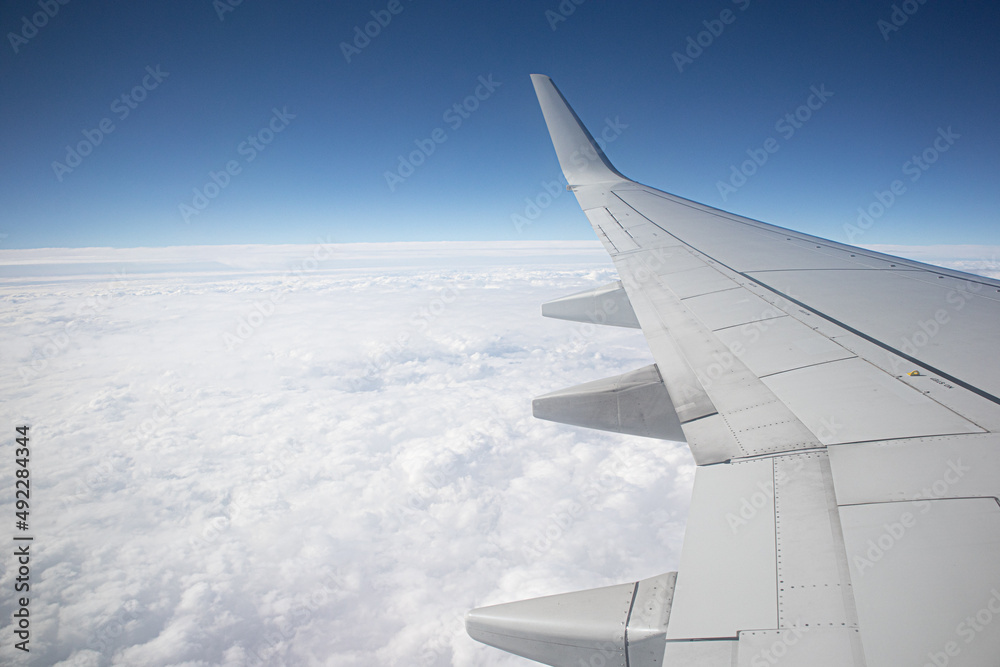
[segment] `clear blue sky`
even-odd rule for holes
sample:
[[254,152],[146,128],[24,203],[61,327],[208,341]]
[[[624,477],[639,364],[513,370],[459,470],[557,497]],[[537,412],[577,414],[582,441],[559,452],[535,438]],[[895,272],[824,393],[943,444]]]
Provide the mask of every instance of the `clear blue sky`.
[[[516,2],[303,2],[183,0],[171,3],[15,1],[0,9],[4,43],[0,50],[0,230],[3,248],[313,242],[318,236],[331,241],[585,239],[593,236],[573,197],[562,194],[527,226],[512,221],[559,171],[527,74],[549,73],[596,135],[607,118],[627,126],[606,149],[617,169],[640,182],[739,213],[844,242],[845,228],[897,179],[905,189],[855,243],[1000,243],[998,169],[1000,150],[1000,9],[994,4],[935,1],[900,3],[892,31],[893,2],[725,0],[681,3],[524,0]],[[777,148],[745,183],[723,199],[718,184],[771,137]],[[777,123],[823,86],[832,94],[793,133]],[[391,190],[385,175],[428,139],[436,150]],[[948,147],[926,171],[905,163],[933,146],[940,129],[952,129]],[[389,23],[345,56],[344,48],[374,16]],[[445,114],[490,78],[500,86],[480,89],[472,112]],[[687,51],[690,39],[707,44],[679,68],[675,54]],[[214,171],[224,188],[207,187],[212,199],[197,200]],[[66,155],[82,143],[85,156]]]

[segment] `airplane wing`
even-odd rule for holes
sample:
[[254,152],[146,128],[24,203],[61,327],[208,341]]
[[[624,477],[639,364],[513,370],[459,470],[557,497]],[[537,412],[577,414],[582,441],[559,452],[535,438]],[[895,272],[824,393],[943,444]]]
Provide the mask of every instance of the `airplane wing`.
[[466,626],[472,638],[545,664],[578,667],[582,665],[761,667],[780,664],[816,667],[984,666],[1000,664],[1000,371],[996,334],[1000,326],[1000,281],[893,257],[765,224],[646,187],[619,174],[548,76],[531,76],[562,169],[592,227],[613,259],[621,280],[598,289],[568,296],[543,306],[545,316],[642,328],[656,364],[534,399],[536,417],[607,430],[687,442],[698,466],[678,572],[615,586],[481,608],[468,612]]

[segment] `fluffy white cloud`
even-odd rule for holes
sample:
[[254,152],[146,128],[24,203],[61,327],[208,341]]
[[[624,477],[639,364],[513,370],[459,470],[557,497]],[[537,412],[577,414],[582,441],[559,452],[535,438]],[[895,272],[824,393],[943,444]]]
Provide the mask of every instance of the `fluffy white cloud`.
[[[530,417],[531,396],[651,363],[641,333],[543,319],[539,303],[616,277],[606,255],[595,243],[479,245],[459,244],[3,252],[2,377],[9,442],[18,423],[32,425],[32,516],[31,663],[68,665],[514,665],[526,662],[477,644],[465,635],[461,615],[473,606],[626,581],[676,568],[693,470],[685,447],[544,423]],[[11,595],[0,596],[3,661],[19,659],[11,645]],[[0,559],[0,588],[10,591],[15,575],[11,556]],[[13,453],[0,463],[2,488],[12,488]],[[13,506],[8,494],[0,508],[13,530]],[[572,503],[584,505],[582,515],[569,517]]]
[[[638,368],[652,361],[640,332],[543,319],[539,303],[616,278],[608,257],[596,243],[442,244],[0,251],[0,365],[8,445],[19,423],[32,425],[32,527],[31,653],[27,661],[12,648],[13,556],[0,557],[0,661],[65,666],[200,665],[525,665],[526,661],[477,644],[465,635],[461,616],[474,606],[634,580],[676,568],[694,470],[685,446],[561,426],[531,418],[531,396]],[[13,447],[0,462],[0,488],[13,489]],[[10,493],[0,498],[8,536],[15,531]],[[943,254],[954,263],[988,255],[964,250]]]

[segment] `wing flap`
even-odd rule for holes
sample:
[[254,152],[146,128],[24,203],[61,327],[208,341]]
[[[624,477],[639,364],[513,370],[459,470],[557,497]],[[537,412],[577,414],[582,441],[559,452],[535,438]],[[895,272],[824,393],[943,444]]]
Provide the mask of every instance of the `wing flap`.
[[835,487],[827,454],[823,449],[812,452],[778,456],[771,459],[774,467],[774,515],[777,559],[776,566],[778,585],[778,628],[856,628],[858,622],[840,522],[836,509]]
[[854,590],[858,605],[861,634],[869,656],[869,665],[921,664],[986,665],[1000,653],[1000,501],[1000,436],[994,433],[833,446],[829,450]]
[[1000,652],[1000,507],[995,499],[976,498],[855,505],[840,508],[860,623],[861,635],[870,667],[931,664],[963,666],[994,665]]
[[838,501],[843,505],[950,498],[1000,498],[1000,434],[985,434],[882,441],[838,446],[829,448]]
[[774,478],[772,461],[766,459],[733,464],[701,466],[697,470],[667,638],[671,640],[710,638],[736,638],[743,629],[778,627],[778,601],[775,563]]
[[781,630],[750,631],[741,633],[739,638],[737,667],[758,667],[776,665],[806,665],[812,667],[823,666],[864,665],[864,654],[858,630],[854,628],[839,628],[798,626]]
[[733,667],[737,654],[738,642],[734,640],[706,640],[704,641],[680,641],[667,643],[662,662],[663,667]]

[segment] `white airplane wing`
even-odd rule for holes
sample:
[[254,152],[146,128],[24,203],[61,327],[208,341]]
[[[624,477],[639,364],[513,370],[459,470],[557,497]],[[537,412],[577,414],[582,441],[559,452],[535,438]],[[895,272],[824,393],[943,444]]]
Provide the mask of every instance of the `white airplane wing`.
[[544,419],[688,443],[698,468],[678,572],[623,585],[475,609],[466,618],[472,638],[545,664],[578,667],[584,665],[751,667],[778,665],[898,667],[1000,665],[1000,370],[996,338],[1000,323],[1000,282],[869,251],[744,218],[638,184],[617,172],[550,79],[534,74],[533,82],[563,171],[590,223],[613,259],[621,281],[544,305],[543,315],[642,328],[656,364],[621,376],[555,392],[534,400],[534,412]]

